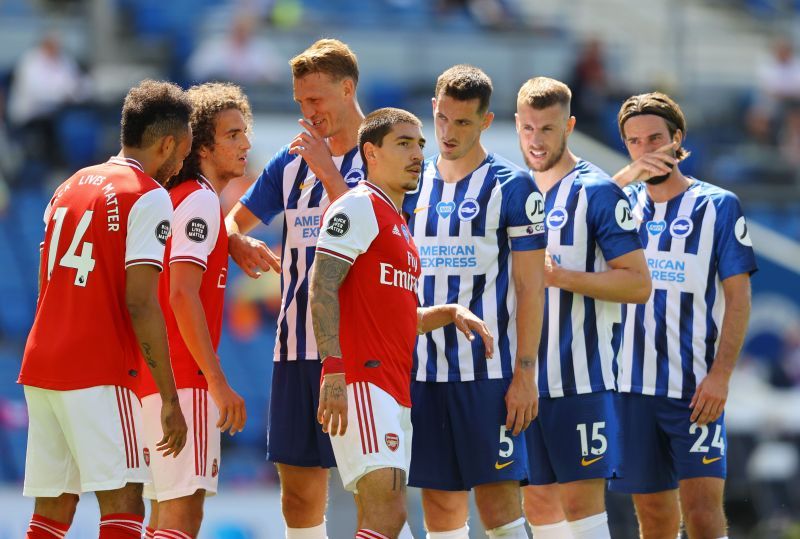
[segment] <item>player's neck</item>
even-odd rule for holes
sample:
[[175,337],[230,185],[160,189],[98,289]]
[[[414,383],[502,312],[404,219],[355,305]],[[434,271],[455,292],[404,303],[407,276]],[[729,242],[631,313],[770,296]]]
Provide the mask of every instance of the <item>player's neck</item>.
[[671,173],[669,178],[665,181],[656,185],[645,183],[648,195],[655,203],[659,203],[666,202],[685,192],[692,183],[690,179],[683,175],[677,166],[676,166]]
[[373,177],[369,177],[369,182],[376,186],[388,196],[398,211],[401,210],[406,191],[400,189],[396,190],[391,188],[389,183]]
[[358,129],[364,117],[364,116],[357,102],[354,102],[352,108],[346,116],[342,123],[341,129],[334,135],[327,139],[328,146],[333,156],[340,156],[345,154],[357,146],[358,140]]
[[487,157],[487,152],[479,141],[468,153],[458,159],[452,160],[443,159],[439,154],[436,165],[442,179],[447,183],[454,183],[461,180],[476,170]]
[[230,180],[231,179],[224,179],[214,171],[204,166],[201,162],[200,169],[200,173],[203,177],[209,183],[218,196],[222,191],[226,187]]
[[541,172],[533,171],[533,176],[538,188],[542,193],[546,193],[555,185],[572,171],[577,164],[578,159],[567,147],[561,158],[554,166],[547,170]]
[[153,178],[159,168],[153,160],[150,153],[147,149],[142,149],[123,146],[118,155],[118,157],[125,159],[132,159],[138,162],[142,167],[143,172],[147,175]]

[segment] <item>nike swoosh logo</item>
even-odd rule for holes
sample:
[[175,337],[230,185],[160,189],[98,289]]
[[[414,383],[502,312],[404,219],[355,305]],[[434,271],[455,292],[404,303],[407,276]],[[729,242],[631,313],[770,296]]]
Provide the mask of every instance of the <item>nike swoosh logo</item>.
[[581,460],[581,465],[585,467],[590,465],[604,458],[604,454],[600,456],[592,459],[587,460],[584,456]]
[[496,462],[495,465],[495,469],[500,470],[505,468],[510,465],[515,461],[513,460],[507,462],[500,464],[502,463]]
[[299,185],[300,190],[306,189],[306,188],[315,186],[316,180],[317,179],[312,179],[311,181],[307,181]]
[[705,465],[713,463],[722,459],[722,457],[708,458],[705,455],[702,460],[702,463]]
[[423,206],[415,208],[414,213],[415,214],[426,210],[432,206],[430,205],[426,205],[428,206]]

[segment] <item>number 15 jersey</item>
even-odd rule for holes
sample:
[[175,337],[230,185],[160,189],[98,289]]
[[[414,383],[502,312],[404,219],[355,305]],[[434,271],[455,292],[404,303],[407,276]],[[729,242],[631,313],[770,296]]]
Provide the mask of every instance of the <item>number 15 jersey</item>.
[[165,244],[170,231],[172,207],[168,194],[159,184],[145,173],[138,161],[114,157],[105,163],[80,170],[57,189],[44,214],[46,228],[41,257],[40,272],[41,288],[34,322],[25,347],[19,383],[52,390],[70,390],[105,385],[114,385],[136,389],[140,352],[126,304],[126,268],[139,264],[150,264],[162,269]]

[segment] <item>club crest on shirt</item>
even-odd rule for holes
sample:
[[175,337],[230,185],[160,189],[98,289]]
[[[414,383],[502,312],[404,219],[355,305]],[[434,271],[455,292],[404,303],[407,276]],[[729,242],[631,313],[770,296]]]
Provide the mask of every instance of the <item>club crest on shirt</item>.
[[747,247],[752,247],[752,241],[749,235],[748,225],[745,220],[744,216],[740,216],[735,225],[734,229],[734,233],[738,242],[743,245]]
[[162,245],[166,245],[166,242],[170,234],[170,222],[167,220],[163,220],[156,226],[155,233],[157,239]]
[[646,227],[650,235],[660,235],[666,228],[666,223],[663,219],[659,221],[652,221],[647,223]]
[[399,446],[399,438],[397,434],[393,433],[387,433],[385,436],[385,442],[387,447],[393,452],[397,450]]
[[546,223],[549,230],[558,230],[564,227],[568,220],[568,214],[565,208],[560,206],[552,208],[546,217]]
[[354,187],[361,181],[365,179],[363,170],[359,168],[351,168],[343,177],[345,182],[350,188]]
[[688,216],[679,216],[670,223],[670,233],[673,238],[680,239],[685,238],[690,235],[693,230],[693,222]]
[[404,237],[407,243],[410,243],[411,239],[411,235],[409,230],[407,226],[404,224],[401,225],[401,230]]
[[150,452],[148,448],[144,446],[143,451],[143,458],[146,465],[149,466],[150,464]]
[[345,214],[340,212],[332,216],[329,220],[326,226],[326,232],[333,237],[342,237],[349,231],[350,225],[350,218]]
[[436,210],[440,217],[444,219],[449,218],[451,214],[455,211],[456,205],[454,201],[447,202],[441,201],[436,204]]
[[477,200],[473,198],[466,198],[458,205],[458,216],[461,221],[467,222],[473,220],[477,216],[480,211],[480,206]]
[[206,240],[208,235],[208,225],[202,218],[193,218],[187,222],[185,230],[188,239],[197,243],[200,243]]
[[629,203],[625,200],[620,199],[615,208],[615,218],[619,227],[627,231],[635,230],[636,224],[632,216]]
[[219,468],[217,459],[215,458],[212,463],[212,468],[211,470],[212,478],[217,476],[219,471]]

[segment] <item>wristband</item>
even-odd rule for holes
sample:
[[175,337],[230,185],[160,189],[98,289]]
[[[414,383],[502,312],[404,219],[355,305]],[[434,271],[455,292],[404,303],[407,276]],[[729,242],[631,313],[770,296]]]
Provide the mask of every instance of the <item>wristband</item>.
[[322,362],[322,371],[321,373],[323,377],[330,374],[340,374],[344,373],[344,363],[342,357],[332,356],[326,356]]

